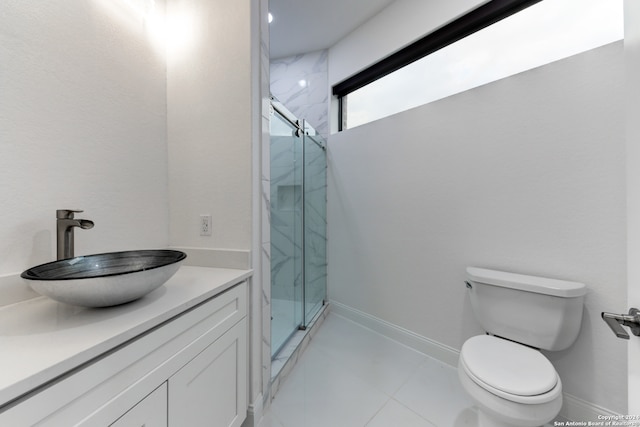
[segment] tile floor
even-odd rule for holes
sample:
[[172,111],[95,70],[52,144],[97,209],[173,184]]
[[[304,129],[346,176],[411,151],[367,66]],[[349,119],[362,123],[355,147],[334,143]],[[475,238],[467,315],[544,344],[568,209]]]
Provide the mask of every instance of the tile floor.
[[259,427],[448,427],[475,426],[476,414],[471,402],[460,386],[455,369],[335,314],[330,313],[314,337],[298,362],[279,389]]

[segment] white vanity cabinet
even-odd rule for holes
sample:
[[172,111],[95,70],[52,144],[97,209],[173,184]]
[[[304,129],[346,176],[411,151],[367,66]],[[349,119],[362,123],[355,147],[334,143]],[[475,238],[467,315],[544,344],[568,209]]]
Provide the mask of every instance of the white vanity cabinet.
[[[209,346],[171,377],[168,382],[169,388],[168,401],[170,402],[168,416],[170,426],[212,426],[239,427],[243,422],[246,409],[245,389],[241,390],[238,386],[238,374],[242,371],[242,378],[245,379],[246,363],[246,351],[239,337],[245,337],[241,330],[246,328],[244,321],[235,326],[229,332]],[[243,365],[242,369],[239,364]]]
[[114,422],[110,427],[166,427],[168,424],[168,420],[167,410],[168,406],[167,397],[167,383],[165,382],[159,387]]
[[186,426],[239,427],[245,418],[247,405],[247,283],[243,282],[128,341],[46,385],[40,387],[0,413],[0,426],[53,426],[182,427]]

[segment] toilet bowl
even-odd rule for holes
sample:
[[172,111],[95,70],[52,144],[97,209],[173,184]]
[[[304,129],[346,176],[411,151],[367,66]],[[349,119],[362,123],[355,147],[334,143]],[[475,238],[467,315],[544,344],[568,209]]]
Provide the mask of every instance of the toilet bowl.
[[466,283],[474,315],[487,334],[471,337],[462,345],[458,366],[458,376],[465,391],[476,402],[479,427],[531,427],[540,426],[554,419],[560,412],[562,405],[562,382],[553,365],[539,350],[558,351],[570,347],[577,337],[581,326],[584,296],[587,288],[581,283],[468,267]]
[[562,407],[562,387],[560,378],[551,363],[537,350],[500,338],[488,335],[473,337],[466,341],[460,353],[458,373],[462,386],[477,404],[479,427],[501,427],[512,426],[531,427],[543,425],[556,417]]

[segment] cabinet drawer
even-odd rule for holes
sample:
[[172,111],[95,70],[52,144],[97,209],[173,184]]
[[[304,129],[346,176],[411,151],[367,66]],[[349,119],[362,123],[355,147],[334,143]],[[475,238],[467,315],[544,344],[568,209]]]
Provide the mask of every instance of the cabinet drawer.
[[167,383],[165,382],[159,387],[137,404],[109,427],[167,427],[168,423],[167,416]]

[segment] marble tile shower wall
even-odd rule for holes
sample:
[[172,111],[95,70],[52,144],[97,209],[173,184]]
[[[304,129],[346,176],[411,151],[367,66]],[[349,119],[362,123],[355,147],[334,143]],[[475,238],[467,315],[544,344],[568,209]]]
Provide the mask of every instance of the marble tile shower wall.
[[328,50],[323,50],[277,59],[272,59],[270,65],[271,93],[288,109],[298,118],[306,120],[326,140],[328,136],[329,125],[328,120]]
[[[260,154],[261,158],[261,227],[261,258],[262,312],[262,350],[261,354],[262,382],[262,393],[263,399],[268,398],[271,374],[271,287],[270,272],[271,260],[270,205],[270,92],[270,61],[269,46],[270,42],[268,25],[262,25],[260,37],[260,77],[262,99],[261,136]],[[260,1],[261,16],[266,17],[268,13],[268,0]]]

